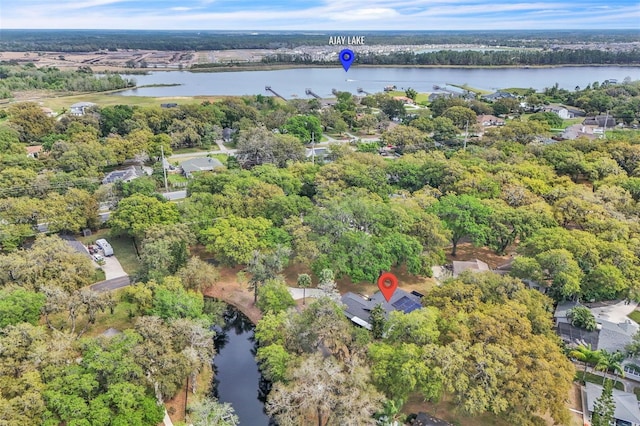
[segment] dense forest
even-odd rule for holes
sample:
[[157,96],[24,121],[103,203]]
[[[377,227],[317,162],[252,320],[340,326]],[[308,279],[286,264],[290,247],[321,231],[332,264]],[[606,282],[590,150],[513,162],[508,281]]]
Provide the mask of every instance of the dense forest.
[[[564,404],[575,370],[563,352],[550,320],[554,303],[567,300],[640,299],[640,134],[629,128],[608,131],[604,139],[549,140],[558,118],[544,113],[524,114],[524,107],[563,101],[595,114],[611,109],[635,125],[640,117],[639,82],[626,81],[619,84],[594,83],[570,92],[553,86],[540,93],[523,90],[522,98],[491,101],[440,98],[426,108],[411,111],[387,93],[360,98],[338,92],[335,105],[323,107],[317,100],[278,101],[261,95],[185,104],[170,108],[121,105],[93,107],[82,116],[49,117],[36,103],[23,102],[10,105],[0,129],[0,418],[5,424],[156,425],[162,417],[161,405],[207,369],[213,354],[211,324],[215,323],[220,306],[206,304],[201,291],[215,285],[220,272],[199,255],[224,268],[242,266],[239,280],[253,291],[263,316],[256,327],[257,357],[266,378],[273,382],[266,409],[281,424],[374,424],[373,418],[401,419],[400,409],[410,397],[455,401],[465,416],[494,415],[513,425],[538,425],[545,414],[561,425],[569,418]],[[466,242],[515,257],[506,276],[466,274],[429,289],[420,308],[410,313],[372,314],[372,331],[352,326],[338,303],[337,280],[374,283],[380,272],[397,268],[425,277]],[[97,279],[93,263],[55,235],[35,235],[39,224],[47,223],[50,234],[74,233],[99,227],[98,204],[110,204],[109,235],[136,243],[139,268],[131,274],[135,284],[116,294],[95,292],[86,287]],[[184,148],[208,149],[226,133],[234,152],[217,171],[200,173],[188,181],[186,198],[177,204],[158,194],[164,180],[160,155]],[[314,136],[347,132],[380,133],[381,142],[331,145],[326,158],[308,159],[304,150]],[[136,156],[154,169],[152,174],[127,183],[99,184],[107,171]],[[190,408],[191,421],[199,426],[214,412],[236,425],[231,408],[212,399]],[[298,313],[286,286],[316,284],[323,295]],[[468,137],[479,114],[498,114],[509,118],[504,126],[484,131],[481,138]],[[122,332],[111,338],[94,334],[94,325],[109,312],[122,318]],[[288,264],[304,271],[293,284],[281,277]],[[27,157],[26,146],[43,145],[38,158]],[[392,146],[397,156],[383,158],[378,151]],[[526,288],[533,283],[545,293]]]
[[[41,51],[86,52],[104,49],[112,50],[122,49],[185,50],[263,49],[292,48],[305,45],[314,46],[327,45],[329,36],[336,35],[331,32],[280,32],[272,31],[255,34],[244,32],[188,31],[76,30],[13,30],[1,29],[0,34],[0,51]],[[340,36],[365,36],[367,45],[411,45],[434,44],[474,44],[490,46],[525,47],[545,48],[552,44],[570,43],[629,42],[639,41],[637,31],[627,30],[591,30],[493,31],[388,31],[340,32]]]

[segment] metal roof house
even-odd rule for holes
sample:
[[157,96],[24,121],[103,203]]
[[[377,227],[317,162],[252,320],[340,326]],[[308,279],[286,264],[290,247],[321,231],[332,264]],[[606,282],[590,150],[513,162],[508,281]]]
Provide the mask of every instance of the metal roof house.
[[[614,388],[612,394],[615,406],[614,417],[614,424],[617,426],[640,426],[640,410],[636,396],[632,393],[621,391]],[[588,417],[590,421],[594,408],[595,401],[602,395],[603,386],[588,382],[582,389],[584,401],[586,398],[586,404],[588,411]],[[587,417],[587,412],[584,416]]]
[[353,322],[367,329],[371,330],[371,325],[369,322],[370,311],[379,304],[384,308],[386,315],[393,311],[398,310],[409,313],[422,307],[421,302],[422,294],[415,292],[410,293],[398,288],[394,293],[388,303],[381,292],[377,292],[368,299],[358,294],[350,292],[346,293],[341,297],[341,301],[345,306],[345,315]]

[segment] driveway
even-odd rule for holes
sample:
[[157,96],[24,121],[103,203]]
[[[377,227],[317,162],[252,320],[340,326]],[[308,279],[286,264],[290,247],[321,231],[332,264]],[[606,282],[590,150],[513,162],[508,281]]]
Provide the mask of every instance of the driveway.
[[94,284],[89,287],[96,292],[101,292],[113,290],[120,288],[125,287],[131,284],[130,279],[127,275],[122,277],[116,278],[99,282]]
[[105,272],[106,280],[109,280],[122,277],[128,276],[115,256],[104,257],[104,265],[102,265],[102,268]]

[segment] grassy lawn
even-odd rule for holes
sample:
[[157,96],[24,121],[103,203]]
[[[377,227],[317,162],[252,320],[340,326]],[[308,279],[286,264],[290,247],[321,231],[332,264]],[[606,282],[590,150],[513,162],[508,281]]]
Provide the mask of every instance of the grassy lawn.
[[170,186],[171,185],[179,185],[184,184],[188,182],[188,179],[182,175],[178,174],[168,174],[167,176],[167,180]]
[[450,395],[445,395],[442,401],[437,403],[425,402],[423,398],[418,393],[410,396],[407,402],[402,409],[402,413],[408,415],[412,413],[416,413],[423,411],[434,416],[445,420],[458,426],[510,426],[510,423],[492,414],[485,414],[478,416],[471,417],[460,414],[458,404],[454,401]]
[[50,97],[44,97],[38,100],[45,106],[59,112],[73,104],[79,102],[90,102],[98,104],[100,106],[108,106],[124,104],[132,106],[158,106],[162,103],[173,102],[180,104],[187,104],[200,103],[205,100],[194,97],[162,97],[124,96],[115,94],[101,93],[91,93],[79,95]]
[[638,323],[640,323],[640,311],[636,310],[635,310],[629,314],[628,315],[629,318]]
[[[582,383],[587,382],[594,383],[602,386],[603,381],[603,377],[598,375],[587,372],[582,371],[578,371],[573,381],[578,381]],[[614,388],[620,390],[624,390],[624,384],[619,381],[614,381]]]
[[127,274],[134,275],[141,266],[136,253],[132,238],[125,236],[115,237],[111,237],[108,229],[101,229],[94,233],[88,237],[78,237],[78,240],[86,244],[93,242],[97,239],[102,238],[107,239],[112,246],[116,257]]
[[478,95],[484,95],[488,94],[493,93],[493,92],[489,90],[485,90],[472,87],[466,84],[459,85],[457,84],[448,84],[451,86],[460,88],[467,91],[472,92]]
[[[122,331],[128,329],[133,328],[133,321],[128,315],[137,308],[133,303],[119,301],[115,307],[113,315],[111,313],[108,309],[104,312],[100,312],[97,316],[96,321],[89,329],[86,334],[87,336],[92,337],[100,335],[109,328],[113,328]],[[79,327],[83,327],[86,322],[86,318],[82,318],[79,322]],[[114,292],[114,296],[118,301],[119,297],[120,291]]]

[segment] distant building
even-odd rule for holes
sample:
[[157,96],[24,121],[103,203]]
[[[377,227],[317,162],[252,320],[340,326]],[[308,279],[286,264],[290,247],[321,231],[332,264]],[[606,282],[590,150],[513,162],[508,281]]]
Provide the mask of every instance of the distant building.
[[508,92],[501,91],[497,91],[497,92],[490,94],[481,96],[482,99],[492,102],[500,99],[511,98],[516,98],[516,96]]
[[81,102],[71,105],[70,110],[70,114],[73,115],[78,116],[82,116],[86,113],[86,109],[87,110],[96,106],[98,106],[94,103],[88,102]]
[[26,148],[27,156],[31,158],[38,158],[43,149],[43,145],[35,145],[31,146],[27,146]]
[[163,103],[159,106],[161,106],[161,108],[174,108],[178,106],[178,104],[176,103]]
[[41,107],[41,110],[49,117],[55,117],[56,115],[56,114],[52,109],[45,107]]
[[215,158],[205,157],[198,157],[183,162],[180,165],[181,168],[185,177],[192,178],[194,172],[211,171],[217,168],[223,167],[223,164],[219,160]]
[[542,110],[545,112],[552,112],[556,114],[561,118],[563,119],[567,119],[574,118],[574,114],[566,108],[561,106],[548,106],[550,107],[546,107]]
[[477,123],[484,127],[501,126],[505,125],[505,120],[501,118],[497,117],[493,115],[481,115],[477,117]]
[[[617,426],[640,426],[640,409],[638,405],[637,396],[633,393],[622,391],[614,388],[612,394],[615,407],[613,424]],[[603,387],[594,383],[587,382],[582,389],[583,399],[586,403],[585,417],[590,421],[593,413],[596,400],[602,395]],[[585,425],[590,423],[585,422]]]
[[398,288],[394,293],[388,303],[381,292],[377,292],[370,298],[366,298],[360,295],[350,292],[346,293],[341,297],[341,301],[345,306],[345,315],[353,322],[361,326],[370,330],[371,326],[369,319],[371,310],[379,304],[383,307],[387,316],[392,311],[398,310],[409,313],[422,307],[421,302],[422,294],[415,292],[410,293]]
[[413,105],[415,104],[415,101],[412,99],[408,97],[404,96],[394,96],[393,99],[396,100],[402,101],[403,103]]
[[474,273],[479,272],[486,272],[491,270],[485,262],[476,259],[472,261],[453,261],[453,278],[457,277],[465,271],[469,271]]
[[616,120],[614,117],[606,115],[597,115],[599,116],[588,117],[583,121],[583,125],[588,126],[595,126],[605,128],[614,128],[617,124]]
[[129,182],[137,178],[145,175],[144,171],[139,167],[131,166],[124,169],[115,170],[107,174],[102,180],[102,184],[107,184],[114,183],[120,181]]

